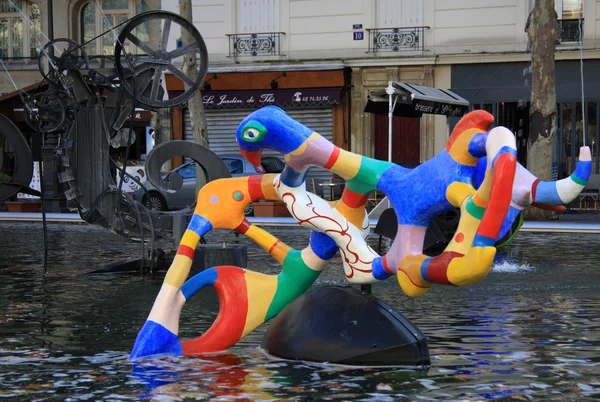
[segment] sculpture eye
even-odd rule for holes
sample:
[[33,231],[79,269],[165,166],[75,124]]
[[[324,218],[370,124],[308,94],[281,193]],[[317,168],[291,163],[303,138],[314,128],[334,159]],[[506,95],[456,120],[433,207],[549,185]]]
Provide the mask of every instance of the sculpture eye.
[[242,132],[242,139],[247,142],[255,142],[259,141],[263,138],[266,133],[266,128],[261,124],[257,122],[250,122],[244,126]]

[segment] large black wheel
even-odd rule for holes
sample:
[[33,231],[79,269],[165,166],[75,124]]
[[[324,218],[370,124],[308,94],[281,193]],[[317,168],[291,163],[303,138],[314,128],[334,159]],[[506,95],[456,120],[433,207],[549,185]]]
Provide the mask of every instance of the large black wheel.
[[[191,98],[199,89],[205,77],[208,67],[208,53],[203,38],[193,24],[177,14],[161,11],[151,11],[135,16],[123,27],[115,47],[115,63],[119,77],[126,91],[141,103],[151,108],[167,108],[179,105]],[[172,99],[164,99],[161,83],[164,73],[170,73],[184,83],[185,91]],[[194,58],[199,69],[198,73],[186,73],[184,63],[178,62],[174,64],[181,56],[188,60]],[[178,43],[173,32],[172,25],[178,25],[183,37],[188,36],[192,38],[190,43]],[[158,44],[152,43],[151,38],[157,37],[160,35]]]
[[[29,186],[33,173],[33,162],[31,150],[25,138],[13,122],[5,116],[0,114],[0,140],[7,140],[9,147],[14,151],[14,169],[12,174],[9,178],[5,175],[0,175],[0,201],[8,199],[25,187]],[[0,165],[0,173],[2,173],[2,165]],[[0,144],[4,142],[0,141]]]
[[167,210],[167,204],[163,196],[156,192],[151,192],[145,196],[143,204],[146,208],[150,210],[165,211]]

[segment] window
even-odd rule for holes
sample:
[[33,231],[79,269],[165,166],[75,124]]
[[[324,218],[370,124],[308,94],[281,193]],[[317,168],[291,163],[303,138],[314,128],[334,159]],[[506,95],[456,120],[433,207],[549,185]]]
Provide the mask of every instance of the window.
[[423,27],[423,0],[376,0],[375,5],[376,20],[374,28],[368,28],[369,36],[368,44],[369,44],[368,52],[393,51],[391,52],[414,51],[422,51],[424,48],[424,31],[427,27]]
[[555,6],[557,13],[559,19],[574,19],[583,18],[583,0],[556,0]]
[[184,179],[188,179],[197,177],[196,176],[196,164],[194,163],[189,163],[185,165],[184,165],[180,168],[176,170],[182,177]]
[[256,33],[275,32],[279,31],[279,0],[237,0],[237,18],[238,24],[237,29],[237,33]]
[[25,1],[14,0],[10,1],[0,1],[0,58],[4,60],[15,61],[19,61],[25,58],[37,58],[42,45],[40,40],[41,34],[41,14],[38,5]]
[[393,28],[412,27],[423,26],[423,2],[420,0],[405,0],[401,1],[395,0],[377,0],[376,7],[377,5],[377,28]]
[[243,173],[243,164],[242,160],[238,159],[226,158],[222,158],[223,161],[226,165],[231,174],[238,174]]
[[560,30],[560,42],[578,42],[580,37],[580,29],[583,36],[583,0],[556,0],[555,5],[559,22]]
[[[94,41],[93,39],[97,36],[123,23],[135,15],[150,10],[144,0],[99,0],[90,2],[84,5],[81,11],[81,35],[82,43],[92,41],[84,46],[88,55],[107,55],[112,56],[114,53],[114,47],[118,33],[118,29],[113,33],[109,32]],[[143,38],[138,32],[136,36]],[[101,5],[102,9],[98,10]]]

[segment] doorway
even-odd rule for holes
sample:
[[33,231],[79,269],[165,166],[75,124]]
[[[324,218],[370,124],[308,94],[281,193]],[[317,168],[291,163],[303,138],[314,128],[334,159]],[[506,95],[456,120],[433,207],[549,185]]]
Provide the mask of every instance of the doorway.
[[[394,116],[392,120],[392,162],[399,164],[405,167],[416,167],[420,162],[420,119]],[[388,161],[388,115],[375,114],[375,150],[374,155],[376,159]]]

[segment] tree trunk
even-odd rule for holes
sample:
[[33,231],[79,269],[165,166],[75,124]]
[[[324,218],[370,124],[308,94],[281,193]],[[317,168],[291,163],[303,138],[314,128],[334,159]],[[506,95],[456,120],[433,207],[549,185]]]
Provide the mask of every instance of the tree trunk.
[[[529,16],[525,29],[529,38],[531,49],[532,77],[532,85],[530,115],[530,130],[528,142],[527,169],[541,180],[550,181],[552,169],[553,149],[557,127],[557,117],[555,83],[555,48],[560,32],[553,0],[536,0]],[[548,219],[554,213],[530,207],[526,213],[527,217],[537,219]]]
[[[193,97],[188,100],[188,107],[190,115],[191,126],[195,143],[208,147],[208,133],[205,113],[202,101],[202,95],[199,90]],[[196,52],[185,55],[184,59],[185,67],[185,74],[195,79],[198,73],[196,59]],[[193,23],[191,0],[179,0],[180,14],[182,17]],[[202,186],[206,183],[206,177],[204,172],[200,166],[196,164],[196,190],[199,191]],[[184,45],[192,42],[193,38],[187,31],[182,29],[182,44]],[[184,83],[186,91],[190,87]]]
[[[152,112],[152,117],[150,125],[154,128],[155,132],[155,146],[159,145],[160,143],[168,141],[172,139],[171,132],[172,131],[171,124],[171,118],[170,109],[165,109],[163,108],[158,110],[158,112]],[[165,162],[161,168],[161,172],[167,172],[173,168],[171,161],[170,159],[169,161]]]

